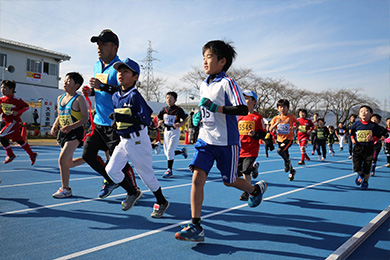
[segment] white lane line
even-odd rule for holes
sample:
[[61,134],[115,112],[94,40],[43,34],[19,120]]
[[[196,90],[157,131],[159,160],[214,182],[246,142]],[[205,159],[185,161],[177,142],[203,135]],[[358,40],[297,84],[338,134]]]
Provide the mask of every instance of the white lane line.
[[[133,236],[132,236],[119,240],[104,244],[84,250],[67,255],[54,259],[55,260],[61,260],[70,259],[78,257],[111,247],[115,246],[131,241],[148,236],[162,232],[179,226],[183,224],[190,222],[188,221],[177,222],[179,223],[168,225],[168,226],[153,230]],[[308,189],[328,183],[356,175],[356,173],[352,173],[347,175],[336,178],[304,187],[279,194],[263,199],[266,201],[304,190]],[[247,203],[229,208],[202,216],[202,219],[210,218],[214,216],[223,214],[240,208],[247,207]]]

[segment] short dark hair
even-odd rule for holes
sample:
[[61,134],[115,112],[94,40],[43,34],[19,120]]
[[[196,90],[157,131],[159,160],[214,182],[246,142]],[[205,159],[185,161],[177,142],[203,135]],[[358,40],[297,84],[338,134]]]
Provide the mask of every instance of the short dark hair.
[[373,114],[371,117],[371,118],[376,117],[379,121],[380,122],[381,122],[382,116],[378,114]]
[[282,106],[287,106],[285,107],[289,108],[290,104],[288,100],[286,99],[280,99],[277,103],[277,107]]
[[210,41],[203,46],[202,50],[202,54],[204,54],[206,50],[210,49],[212,53],[216,54],[219,61],[223,58],[227,59],[226,60],[226,63],[223,69],[226,72],[230,67],[236,55],[236,52],[234,48],[231,44],[231,42],[227,42],[219,40],[212,40],[214,41]]
[[176,92],[172,91],[168,92],[167,91],[166,97],[168,95],[172,95],[170,96],[174,97],[175,100],[177,100],[177,96],[178,96]]
[[364,108],[368,109],[370,113],[373,113],[373,110],[370,106],[366,105],[362,105],[359,109],[359,113],[361,109]]
[[354,114],[351,114],[349,117],[349,118],[354,117],[354,118],[358,117]]
[[70,72],[65,75],[71,79],[73,79],[75,83],[80,85],[81,87],[82,85],[84,81],[84,80],[80,73],[76,72]]
[[325,121],[324,118],[319,118],[318,117],[317,122],[320,121],[324,122],[325,125]]
[[5,84],[4,85],[11,89],[13,89],[13,93],[15,92],[16,84],[14,80],[3,80],[1,84],[1,85]]
[[328,129],[334,130],[334,126],[332,125],[327,126],[330,128]]
[[306,109],[299,109],[298,112],[298,116],[300,112],[302,112],[306,114],[307,117],[308,114]]

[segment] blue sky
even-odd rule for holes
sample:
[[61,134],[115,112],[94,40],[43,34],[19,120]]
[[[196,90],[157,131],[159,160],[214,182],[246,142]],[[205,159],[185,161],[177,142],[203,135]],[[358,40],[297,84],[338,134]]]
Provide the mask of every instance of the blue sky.
[[302,89],[317,91],[342,88],[360,88],[364,94],[377,99],[383,104],[385,97],[390,105],[389,44],[390,5],[388,0],[298,1],[264,0],[222,1],[208,0],[186,1],[173,0],[83,1],[68,0],[38,1],[0,0],[0,37],[22,42],[65,53],[71,56],[71,60],[61,64],[61,76],[70,71],[79,71],[87,79],[92,76],[94,64],[97,58],[95,44],[90,43],[91,36],[99,34],[102,29],[109,28],[118,34],[120,41],[119,53],[120,58],[130,57],[140,62],[145,58],[149,39],[157,52],[152,55],[159,60],[154,62],[154,75],[160,77],[167,78],[167,86],[177,86],[186,85],[179,79],[194,66],[200,66],[202,62],[201,48],[208,40],[221,39],[232,41],[238,54],[233,66],[251,68],[257,75],[263,77],[282,78]]

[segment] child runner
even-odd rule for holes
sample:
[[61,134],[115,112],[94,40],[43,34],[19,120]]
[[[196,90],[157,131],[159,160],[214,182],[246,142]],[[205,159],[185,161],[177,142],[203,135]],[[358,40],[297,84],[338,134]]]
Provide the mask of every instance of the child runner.
[[[319,118],[317,121],[318,127],[316,133],[316,145],[317,153],[319,157],[319,160],[324,161],[325,161],[327,153],[326,146],[327,139],[329,134],[329,130],[328,129],[325,125],[325,122],[323,118]],[[322,151],[322,157],[321,154],[321,149]]]
[[152,152],[150,138],[148,134],[148,126],[150,126],[152,110],[138,91],[135,86],[140,74],[140,69],[138,64],[134,61],[128,58],[123,62],[115,62],[113,66],[117,72],[118,81],[121,86],[118,92],[114,93],[113,98],[114,112],[109,115],[113,120],[113,126],[120,136],[120,142],[115,148],[110,160],[106,166],[106,170],[111,179],[116,183],[120,183],[127,182],[127,194],[126,198],[122,203],[122,210],[129,210],[141,198],[142,194],[141,190],[136,190],[130,181],[125,178],[125,174],[122,170],[128,161],[132,162],[138,174],[147,187],[152,191],[157,201],[154,205],[151,217],[156,218],[161,218],[170,204],[163,195],[160,184],[155,176],[152,166]]
[[14,96],[16,85],[15,81],[11,80],[3,80],[1,84],[1,92],[3,96],[0,99],[0,114],[2,114],[2,120],[4,121],[5,125],[0,132],[0,141],[3,147],[6,151],[6,157],[4,163],[5,164],[12,162],[16,157],[11,147],[9,140],[12,139],[12,141],[16,142],[26,151],[29,156],[31,161],[31,166],[35,163],[38,153],[34,153],[31,149],[28,143],[21,135],[21,130],[22,124],[21,115],[29,109],[29,105],[21,99]]
[[312,132],[311,133],[311,141],[313,148],[312,146],[312,150],[311,154],[314,155],[316,148],[316,144],[315,140],[316,136],[317,123],[317,119],[319,115],[318,113],[314,113],[313,115],[313,119],[312,121],[314,125],[314,128]]
[[163,174],[163,178],[173,178],[173,170],[174,156],[179,154],[183,155],[186,160],[187,156],[187,152],[185,147],[180,150],[176,150],[180,140],[180,128],[186,123],[188,116],[181,107],[175,105],[177,98],[177,92],[168,92],[166,95],[166,102],[168,105],[161,110],[158,116],[159,120],[158,127],[164,126],[164,143],[163,148],[168,161],[167,163],[168,165],[167,171]]
[[84,131],[83,125],[87,122],[88,118],[87,104],[84,98],[76,93],[84,81],[81,75],[76,72],[71,72],[66,75],[64,82],[64,91],[67,92],[57,98],[58,111],[58,115],[51,129],[51,134],[55,136],[59,128],[58,138],[58,142],[61,146],[61,150],[58,162],[60,170],[61,182],[62,186],[52,196],[55,198],[64,198],[72,196],[72,192],[69,186],[70,168],[86,163],[81,157],[79,158],[73,159],[73,154],[77,147],[81,147],[83,143]]
[[340,122],[339,121],[338,126],[336,130],[336,135],[339,141],[340,151],[343,151],[343,147],[345,139],[347,132],[346,127]]
[[267,151],[273,151],[275,149],[274,146],[274,132],[267,132],[265,137],[264,140],[265,148],[266,158],[270,157],[269,156],[269,152]]
[[253,186],[242,178],[237,178],[237,168],[240,146],[237,115],[247,115],[248,111],[242,91],[234,80],[226,75],[226,72],[229,68],[236,54],[235,50],[230,44],[219,40],[207,42],[203,47],[203,66],[205,73],[209,75],[200,87],[200,92],[201,100],[199,104],[203,122],[195,148],[194,156],[189,167],[193,173],[193,178],[191,192],[191,212],[192,220],[190,224],[184,226],[183,229],[175,234],[175,238],[179,240],[194,241],[204,241],[204,233],[201,223],[201,212],[204,195],[204,186],[209,172],[213,166],[215,160],[218,169],[220,170],[223,182],[226,186],[233,187],[250,193],[247,206],[256,207],[262,202],[263,193],[267,190],[267,184],[263,181],[259,181]]
[[361,189],[368,189],[368,181],[370,176],[370,172],[372,164],[374,142],[381,138],[381,130],[379,126],[371,121],[370,119],[373,113],[372,108],[366,105],[362,105],[359,110],[359,117],[361,120],[354,123],[351,128],[351,140],[354,145],[353,152],[353,170],[358,174],[355,181],[356,185],[361,186]]
[[387,118],[386,121],[386,127],[387,133],[389,134],[389,138],[388,136],[384,141],[385,141],[385,153],[387,158],[387,162],[386,167],[390,167],[390,118]]
[[[265,137],[266,133],[265,125],[262,116],[254,110],[257,104],[257,94],[253,91],[248,90],[243,92],[248,108],[248,115],[243,116],[239,116],[238,121],[238,129],[239,129],[241,145],[240,154],[238,165],[238,177],[244,176],[242,177],[249,183],[251,183],[251,173],[254,180],[258,175],[258,170],[259,164],[256,160],[258,156],[259,152],[260,144],[259,140]],[[245,201],[247,201],[249,197],[249,193],[244,190],[239,199]]]
[[272,119],[268,127],[268,131],[273,131],[275,128],[277,132],[277,140],[279,147],[277,150],[278,154],[283,158],[285,167],[285,173],[290,172],[288,177],[291,182],[294,178],[296,171],[292,166],[289,156],[289,152],[288,150],[291,146],[293,142],[294,130],[298,128],[300,124],[294,115],[288,113],[289,107],[289,101],[286,99],[280,99],[277,103],[277,108],[280,114]]
[[307,119],[307,110],[305,109],[299,109],[298,112],[299,118],[298,120],[300,124],[298,128],[297,134],[299,146],[300,146],[301,154],[301,159],[298,163],[298,165],[303,165],[305,164],[305,160],[309,161],[310,159],[306,152],[307,145],[309,141],[311,131],[313,130],[314,126],[313,122],[309,119]]
[[[380,152],[382,148],[382,143],[381,139],[374,141],[374,148],[372,165],[371,176],[374,176],[375,174],[376,165],[378,158]],[[382,117],[378,114],[373,114],[371,118],[371,121],[377,124],[381,129],[381,134],[383,139],[387,138],[389,136],[387,132],[387,129],[379,125]]]
[[335,141],[335,131],[334,126],[330,125],[331,126],[328,126],[329,133],[328,138],[328,144],[329,154],[332,154],[333,157],[335,154],[335,152],[333,148],[333,145]]

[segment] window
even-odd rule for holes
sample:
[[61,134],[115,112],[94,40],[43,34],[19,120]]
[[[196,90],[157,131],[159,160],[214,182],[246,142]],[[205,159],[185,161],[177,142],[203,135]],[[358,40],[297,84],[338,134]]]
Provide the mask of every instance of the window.
[[42,71],[42,62],[37,60],[27,59],[27,71],[37,73],[41,73]]
[[53,63],[44,62],[43,73],[48,75],[57,76],[58,76],[58,65]]
[[7,55],[5,54],[0,53],[0,67],[6,67],[7,63]]

